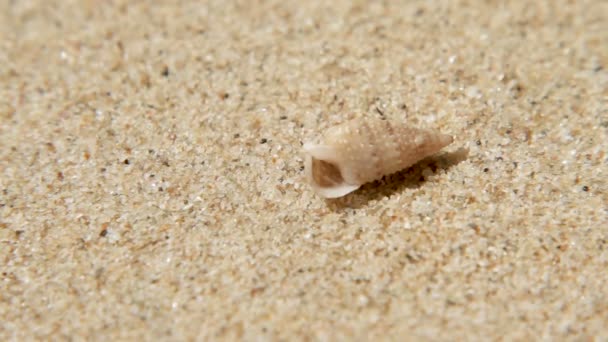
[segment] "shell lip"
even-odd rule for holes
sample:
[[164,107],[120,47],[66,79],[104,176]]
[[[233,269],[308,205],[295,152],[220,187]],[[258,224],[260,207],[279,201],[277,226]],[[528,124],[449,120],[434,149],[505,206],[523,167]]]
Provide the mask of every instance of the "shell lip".
[[314,176],[314,160],[317,160],[329,163],[338,169],[340,175],[342,174],[336,153],[332,148],[324,145],[319,145],[310,143],[306,143],[303,147],[306,153],[305,160],[305,169],[307,181],[310,183],[314,191],[325,198],[336,198],[341,197],[358,189],[362,185],[349,184],[342,178],[340,182],[330,185],[325,185],[318,183]]

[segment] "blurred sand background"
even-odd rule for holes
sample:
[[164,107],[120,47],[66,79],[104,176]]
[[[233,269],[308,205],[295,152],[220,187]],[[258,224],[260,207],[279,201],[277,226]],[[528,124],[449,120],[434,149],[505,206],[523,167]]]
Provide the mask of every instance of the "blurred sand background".
[[[151,1],[0,1],[0,340],[215,340],[219,339],[316,340],[478,340],[567,340],[608,339],[608,26],[608,2],[600,0],[566,1]],[[304,182],[301,144],[351,117],[380,115],[454,135],[456,141],[442,153],[338,200],[323,200]]]

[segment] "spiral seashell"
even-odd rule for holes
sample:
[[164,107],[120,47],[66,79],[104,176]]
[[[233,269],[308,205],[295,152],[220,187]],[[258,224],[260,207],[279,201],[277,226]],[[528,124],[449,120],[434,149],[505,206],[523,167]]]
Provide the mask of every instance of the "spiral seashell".
[[363,119],[355,119],[329,129],[319,143],[305,143],[303,147],[306,155],[305,160],[305,169],[307,179],[317,193],[326,198],[334,198],[343,196],[354,191],[365,183],[373,181],[411,166],[420,160],[435,153],[453,142],[454,137],[428,130],[415,128],[402,124],[376,118],[367,118]]

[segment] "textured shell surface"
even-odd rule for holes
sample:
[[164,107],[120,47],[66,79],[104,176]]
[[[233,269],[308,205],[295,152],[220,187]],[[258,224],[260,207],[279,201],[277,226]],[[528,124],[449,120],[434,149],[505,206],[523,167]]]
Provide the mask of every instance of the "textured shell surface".
[[451,136],[424,129],[414,128],[403,123],[377,118],[362,118],[352,120],[329,129],[318,142],[304,144],[306,177],[315,191],[323,197],[332,198],[343,196],[357,189],[365,183],[379,179],[386,175],[399,171],[412,165],[422,159],[439,151],[454,141]]

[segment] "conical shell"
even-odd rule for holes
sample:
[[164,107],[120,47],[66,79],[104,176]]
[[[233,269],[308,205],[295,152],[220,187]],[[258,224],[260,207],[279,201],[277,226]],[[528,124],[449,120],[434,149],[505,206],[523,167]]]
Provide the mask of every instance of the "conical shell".
[[305,170],[307,178],[316,192],[324,197],[329,198],[341,197],[357,189],[364,184],[408,167],[422,159],[439,151],[454,141],[451,136],[423,129],[414,128],[403,124],[377,118],[354,119],[343,124],[330,128],[318,143],[304,143],[305,159]]

